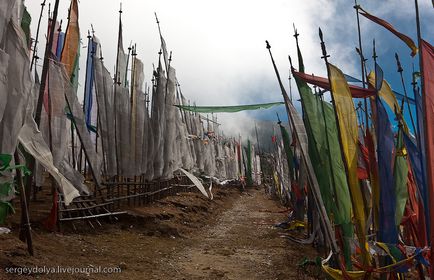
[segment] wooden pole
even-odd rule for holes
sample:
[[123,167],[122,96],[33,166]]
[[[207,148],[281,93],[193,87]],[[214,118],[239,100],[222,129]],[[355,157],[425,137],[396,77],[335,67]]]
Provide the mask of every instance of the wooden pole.
[[[55,24],[53,24],[50,27],[49,37],[46,44],[44,59],[41,80],[38,97],[37,104],[35,112],[35,121],[39,129],[41,119],[42,107],[46,85],[46,81],[48,76],[49,64],[49,60],[53,43],[54,38]],[[35,158],[32,157],[28,164],[28,166],[32,173],[26,182],[26,186],[25,186],[27,193],[28,197],[33,184],[35,171]],[[59,1],[60,0],[56,0],[53,15],[52,22],[55,23],[57,20]]]
[[55,3],[52,20],[53,24],[51,25],[49,37],[47,41],[45,52],[44,60],[41,78],[41,82],[39,92],[38,100],[36,110],[35,121],[39,128],[41,117],[42,105],[43,101],[43,97],[45,90],[46,84],[46,80],[48,73],[48,69],[49,59],[51,52],[52,47],[54,38],[55,24],[57,20],[59,1],[60,0],[56,0]]
[[[432,187],[434,178],[434,174],[432,174],[432,170],[426,166],[427,182],[429,207],[429,224],[427,223],[428,242],[430,246],[430,277],[433,278],[434,276],[434,229],[434,205],[433,207],[434,199],[434,191]],[[421,75],[421,81],[423,109],[423,114],[424,118],[422,120],[424,127],[424,136],[426,136],[428,125],[425,118],[427,109],[427,104],[426,100],[429,96],[426,96],[424,76],[425,74],[423,70],[423,58],[421,53],[419,53],[419,67]],[[418,42],[418,48],[420,51],[422,40],[420,18],[419,11],[418,0],[415,0],[416,23]],[[427,156],[426,161],[427,165],[432,165],[432,159],[427,151],[430,149],[430,141],[427,139],[425,139],[425,152]],[[422,146],[420,150],[422,153]]]
[[409,100],[403,76],[403,69],[399,59],[399,57],[397,53],[395,53],[395,56],[397,64],[397,72],[400,74],[401,82],[403,89],[404,93],[404,97],[402,101],[401,110],[402,118],[404,118],[403,114],[404,110],[404,105],[403,107],[404,101],[405,100],[406,101],[411,121],[412,127],[413,127],[413,131],[416,132],[416,128]]
[[72,157],[72,165],[74,169],[76,166],[75,150],[75,146],[74,131],[74,126],[72,122],[70,126],[71,137],[71,141]]
[[[34,255],[33,245],[32,242],[31,227],[29,215],[29,210],[27,202],[26,191],[23,182],[21,170],[17,167],[16,174],[17,182],[20,190],[21,208],[21,219],[20,240],[27,242],[28,253],[32,256]],[[20,161],[18,150],[16,150],[14,154],[14,159],[16,164],[19,165]]]
[[[106,143],[104,143],[104,137],[100,136],[101,140],[103,163],[104,176],[107,176],[107,167],[106,148]],[[102,127],[100,115],[100,109],[99,98],[96,98],[97,102],[97,116],[98,127],[100,127],[102,132]],[[93,49],[92,52],[93,58],[92,63],[93,65],[95,60],[96,54],[96,49]],[[102,64],[103,58],[102,51],[100,48],[99,58]],[[95,92],[97,96],[103,93],[98,93],[98,88],[96,85],[95,90]],[[95,32],[92,25],[91,25],[93,37]],[[105,79],[102,80],[103,84],[103,85],[105,89]],[[97,138],[98,136],[98,128],[97,130]],[[97,81],[94,76],[95,82]],[[100,193],[101,195],[101,190]]]
[[[255,131],[257,140],[258,150],[258,154],[259,156],[263,156],[262,152],[261,151],[261,147],[258,135],[258,132],[256,122],[255,123]],[[261,172],[259,173],[260,175],[261,181],[263,181],[263,163],[261,158],[260,161],[260,166]]]
[[[327,53],[325,44],[323,38],[323,34],[321,29],[319,29],[319,36],[321,41],[322,57],[320,58],[324,59],[326,65],[328,78],[329,80],[330,85],[331,85],[330,74],[330,67],[328,61],[328,57],[330,57]],[[343,145],[341,137],[338,137],[339,142],[340,146],[341,155],[348,183],[350,182],[349,173],[348,163],[347,163],[343,150]],[[339,120],[336,109],[334,110],[337,129],[339,136],[342,135],[339,123]],[[335,102],[334,97],[332,90],[331,91],[331,97],[333,106],[335,106]],[[361,244],[361,249],[364,254],[368,254],[368,253],[365,248]],[[354,206],[356,202],[352,201]],[[365,230],[363,229],[359,229],[363,231]],[[363,239],[365,238],[364,236]]]
[[[159,33],[161,42],[163,46],[163,40],[160,24],[159,20],[157,16],[156,12],[154,13],[155,15],[156,21],[158,28]],[[168,66],[166,62],[167,56],[166,58],[166,53],[164,53],[163,56],[164,56],[166,72],[168,73],[169,71],[170,65],[170,61],[169,59],[169,64]]]
[[[89,71],[91,71],[88,66],[90,58],[91,59],[92,59],[92,55],[91,53],[89,57],[89,48],[92,48],[93,45],[92,40],[92,35],[91,37],[90,32],[88,29],[88,36],[87,34],[88,43],[87,47],[88,49],[86,61],[85,83],[84,94],[83,111],[85,118],[86,125],[87,125],[86,114],[86,110],[87,102],[86,98],[87,92],[86,93],[87,88],[86,86],[91,81],[88,81],[88,77]],[[78,166],[80,173],[83,169],[83,173],[86,179],[86,163],[84,163],[84,166],[82,170],[82,162],[83,148],[81,144],[80,146],[79,159],[79,168]]]
[[[324,124],[325,126],[325,134],[326,142],[328,149],[328,157],[331,164],[332,160],[330,152],[330,147],[328,133],[328,125],[325,116],[323,93],[321,92],[318,94],[320,98],[322,112]],[[330,163],[330,173],[332,178],[332,182],[333,186],[336,186],[335,181],[333,174],[335,174],[332,163],[331,165]],[[296,40],[297,50],[299,49],[299,44],[298,39],[299,35],[296,29],[294,27],[295,32],[294,36]],[[291,58],[289,57],[291,72],[294,69]],[[335,188],[333,188],[334,194],[336,198]],[[338,203],[337,199],[335,203]],[[315,89],[316,91],[316,86]]]
[[133,150],[132,154],[135,155],[135,133],[134,129],[136,128],[136,96],[137,94],[135,86],[136,80],[135,74],[136,68],[136,52],[135,45],[128,49],[132,49],[131,54],[132,58],[131,65],[131,75],[130,96],[130,121],[131,139],[132,145],[131,147]]
[[[365,64],[366,60],[364,59],[361,32],[359,15],[359,11],[360,5],[358,5],[357,0],[354,0],[355,3],[354,8],[356,11],[357,26],[358,34],[359,53],[360,57],[361,65],[362,87],[366,89]],[[363,98],[364,100],[364,106],[366,125],[366,129],[369,129],[369,124],[368,107],[368,103],[367,98]]]
[[[128,73],[128,69],[129,65],[130,57],[132,54],[133,45],[132,47],[132,41],[131,41],[129,46],[128,49],[126,64],[125,74],[124,78],[124,82],[123,86],[125,87],[129,86],[127,84]],[[133,51],[134,53],[134,50]]]
[[[319,214],[321,222],[325,231],[326,238],[329,243],[331,247],[332,252],[337,256],[339,256],[340,252],[335,240],[331,223],[328,216],[321,196],[318,182],[314,173],[313,172],[313,167],[309,157],[304,149],[301,149],[301,156],[307,167],[308,178],[312,191]],[[289,105],[291,104],[288,96],[283,86],[279,73],[275,64],[274,59],[271,52],[271,47],[266,40],[266,48],[268,49],[269,53],[274,69],[276,76],[278,80],[285,103],[286,109],[287,109],[288,119],[291,123],[295,132],[297,139],[298,143],[300,143],[300,138],[298,134],[297,128],[295,125],[295,120],[291,112]]]
[[291,78],[292,80],[291,75],[291,71],[288,77],[289,84],[290,96],[290,101],[293,102],[292,87]]
[[[167,71],[166,73],[167,77],[165,91],[165,104],[167,104],[168,88],[169,84],[170,72],[170,67],[172,59],[172,52],[170,52],[170,54],[167,67]],[[164,57],[164,53],[163,51],[163,55]]]
[[39,18],[38,22],[36,35],[33,50],[33,54],[31,63],[30,67],[30,71],[32,71],[33,67],[34,63],[35,65],[38,58],[37,53],[37,48],[39,36],[41,20],[43,15],[44,8],[46,4],[46,0],[44,0],[41,4],[41,9]]
[[[72,162],[73,168],[78,167],[81,172],[81,158],[80,156],[79,161],[77,164],[76,159],[76,155],[74,131],[74,126],[72,122],[71,123],[71,135],[72,155]],[[68,10],[68,22],[65,33],[65,37],[67,36],[69,29],[70,18],[72,7],[73,2],[72,1],[70,7]],[[65,50],[64,46],[63,46],[61,54],[59,59],[61,60],[64,52]],[[65,40],[64,44],[65,44],[66,40]]]
[[[132,58],[131,65],[131,74],[130,97],[130,126],[131,144],[132,154],[134,157],[133,161],[135,166],[138,164],[135,162],[136,156],[136,135],[135,131],[136,127],[136,120],[137,112],[136,114],[137,106],[136,101],[137,97],[136,86],[135,88],[136,78],[136,46],[129,47],[129,54],[131,48],[131,54]],[[131,186],[127,185],[127,192],[130,196],[130,187]],[[133,178],[135,184],[137,177],[135,171]],[[131,201],[128,198],[128,205],[130,206]],[[136,195],[136,187],[134,187],[134,191]],[[134,201],[135,203],[135,198]]]
[[[98,184],[98,180],[96,178],[96,174],[94,168],[91,163],[90,160],[89,156],[85,147],[83,147],[83,151],[85,156],[85,159],[87,159],[87,163],[89,167],[91,174],[95,184]],[[70,111],[72,119],[71,123],[73,124],[71,125],[76,125],[76,121],[72,110],[72,107],[65,93],[65,100],[67,104],[68,110]],[[83,141],[79,132],[78,129],[76,129],[77,133],[77,135],[81,144],[83,143]]]
[[118,140],[117,133],[118,127],[116,114],[117,98],[117,85],[119,86],[121,82],[120,83],[119,72],[119,54],[120,56],[119,49],[120,48],[122,21],[121,23],[122,15],[122,4],[120,4],[119,17],[119,25],[118,38],[117,53],[115,70],[114,81],[114,121],[115,143],[115,149],[116,161],[117,173],[116,180],[120,173],[120,163],[118,149]]
[[[414,65],[413,63],[412,76],[412,81],[411,86],[412,84],[413,93],[416,105],[415,104],[416,108],[417,109],[417,95],[419,99],[420,92],[420,88],[418,86],[417,79],[416,81]],[[421,136],[420,126],[418,121],[421,116],[419,116],[418,111],[418,110],[416,110],[416,129],[415,133],[418,147],[419,148],[422,146],[421,141]]]
[[256,121],[255,123],[255,132],[257,140],[258,152],[260,155],[261,153],[261,149],[259,140],[257,126]]

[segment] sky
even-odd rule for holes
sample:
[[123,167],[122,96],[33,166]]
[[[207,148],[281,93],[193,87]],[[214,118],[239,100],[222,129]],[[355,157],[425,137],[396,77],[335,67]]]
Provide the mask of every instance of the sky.
[[[300,44],[303,53],[306,72],[326,76],[326,68],[322,58],[317,28],[321,27],[331,62],[353,77],[361,78],[360,61],[355,49],[358,44],[356,16],[352,0],[226,0],[214,1],[192,0],[122,0],[123,37],[125,50],[132,43],[137,45],[138,58],[145,63],[145,81],[150,82],[153,64],[157,64],[160,41],[154,11],[158,14],[162,32],[169,51],[173,51],[172,65],[176,70],[183,94],[198,105],[232,105],[282,101],[282,97],[265,44],[265,39],[270,42],[273,55],[288,92],[289,88],[289,66],[288,55],[292,56],[297,68],[293,24],[298,28]],[[100,39],[106,67],[113,73],[116,54],[120,0],[79,0],[79,20],[82,38],[80,83],[78,97],[83,98],[87,35],[92,23],[96,36]],[[378,60],[385,73],[385,79],[391,83],[393,89],[402,92],[402,87],[396,69],[394,53],[398,52],[402,60],[407,88],[411,91],[410,85],[412,63],[418,68],[418,57],[411,59],[408,47],[385,29],[362,17],[360,19],[364,54],[368,61],[368,68],[372,70],[372,39],[376,40]],[[359,4],[369,12],[388,21],[399,30],[416,40],[414,0],[359,0]],[[286,114],[283,106],[264,111],[244,112],[233,114],[219,114],[218,119],[227,135],[245,135],[246,127],[254,125],[255,119],[276,121],[276,112],[284,119]],[[429,43],[434,43],[434,16],[434,8],[430,0],[419,0],[423,36]],[[27,0],[25,3],[33,19],[31,29],[34,37],[42,0]],[[66,23],[69,0],[60,0],[59,17]],[[43,16],[39,41],[45,42],[48,4]],[[295,99],[299,99],[294,81],[291,88]],[[43,42],[39,49],[39,57],[43,56]]]

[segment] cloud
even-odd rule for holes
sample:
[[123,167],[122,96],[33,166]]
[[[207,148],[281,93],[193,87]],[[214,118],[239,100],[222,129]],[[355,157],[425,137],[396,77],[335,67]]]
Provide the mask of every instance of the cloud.
[[[358,44],[355,15],[352,2],[347,0],[272,0],[268,1],[254,0],[229,0],[211,1],[189,0],[180,1],[170,0],[149,1],[131,0],[123,0],[123,16],[124,44],[125,48],[132,42],[137,44],[139,58],[144,62],[146,79],[149,83],[152,71],[152,63],[157,63],[158,53],[160,45],[158,31],[153,12],[158,13],[163,34],[169,49],[173,51],[173,65],[176,69],[183,92],[191,101],[201,105],[230,105],[277,101],[282,100],[276,78],[265,45],[265,40],[269,40],[273,54],[287,89],[289,69],[288,53],[296,60],[295,44],[292,27],[293,22],[298,29],[307,72],[325,76],[326,72],[324,63],[321,59],[321,52],[318,35],[318,27],[322,27],[328,51],[331,56],[330,61],[342,68],[346,73],[360,77],[359,63],[355,48]],[[119,0],[82,0],[79,5],[80,13],[80,24],[83,43],[83,47],[87,44],[86,39],[87,31],[92,23],[101,42],[106,66],[112,73],[115,62],[119,4]],[[368,10],[392,20],[405,30],[414,35],[414,27],[408,26],[413,21],[411,1],[400,0],[372,1],[374,0],[359,1]],[[366,52],[370,56],[372,39],[374,35],[386,52],[396,44],[387,42],[391,37],[387,32],[361,18],[362,29]],[[253,125],[251,113],[239,113],[231,115],[220,115],[224,130],[235,135],[242,132],[246,125]],[[33,17],[32,29],[34,35],[39,12],[40,4],[33,0],[26,3]],[[422,14],[425,19],[433,16],[428,11],[429,1],[420,1]],[[61,1],[59,16],[66,21],[68,1]],[[83,49],[81,60],[81,84],[83,85],[85,54]],[[45,34],[47,17],[45,12],[40,40],[42,43]],[[79,97],[83,96],[83,86],[79,90]],[[43,54],[43,47],[41,43],[39,57]],[[294,97],[298,96],[293,83]],[[269,115],[275,115],[272,108]]]

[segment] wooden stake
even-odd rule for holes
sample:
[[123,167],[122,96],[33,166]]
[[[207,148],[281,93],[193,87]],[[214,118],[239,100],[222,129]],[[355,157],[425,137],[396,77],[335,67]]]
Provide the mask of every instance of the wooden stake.
[[[32,240],[30,221],[29,214],[28,204],[27,203],[26,190],[23,183],[21,170],[18,167],[16,170],[16,175],[18,186],[20,190],[21,210],[21,223],[20,236],[20,240],[27,242],[28,253],[32,256],[34,255]],[[20,160],[18,150],[15,150],[14,156],[15,164],[18,165],[20,164]]]

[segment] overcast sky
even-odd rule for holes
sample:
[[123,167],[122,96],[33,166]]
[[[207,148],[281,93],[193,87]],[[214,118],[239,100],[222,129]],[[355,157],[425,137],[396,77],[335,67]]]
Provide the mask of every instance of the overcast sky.
[[[307,72],[325,76],[325,69],[318,38],[318,27],[322,27],[328,52],[331,56],[330,61],[347,73],[360,78],[359,64],[355,48],[358,44],[354,3],[350,0],[226,0],[214,1],[192,0],[124,0],[122,17],[124,45],[126,50],[131,41],[137,44],[138,57],[144,62],[146,81],[151,80],[152,64],[157,62],[160,43],[154,12],[157,12],[168,50],[173,52],[172,65],[177,69],[177,76],[184,94],[199,105],[229,105],[281,101],[282,99],[265,45],[265,39],[270,42],[275,59],[287,88],[289,70],[288,53],[296,60],[292,23],[294,22],[300,34],[300,41]],[[87,45],[87,31],[93,23],[97,38],[101,41],[106,66],[113,74],[116,52],[119,0],[81,0],[79,6],[82,47]],[[361,17],[362,36],[364,41],[365,57],[372,58],[372,39],[376,38],[379,60],[386,72],[385,78],[391,81],[394,88],[401,89],[396,74],[393,54],[397,50],[403,58],[404,66],[410,71],[412,62],[417,64],[417,60],[410,59],[410,51],[404,44],[382,28]],[[359,4],[370,12],[387,20],[400,30],[415,39],[414,0],[360,0]],[[223,122],[226,133],[239,133],[247,121],[257,117],[273,119],[277,110],[283,115],[285,110],[281,108],[258,113],[220,114],[219,119]],[[430,0],[419,0],[423,35],[430,43],[434,41],[434,9]],[[26,4],[33,18],[32,29],[34,36],[42,0],[27,0]],[[66,21],[70,1],[60,0],[59,19]],[[83,83],[86,49],[82,48],[80,82]],[[40,42],[46,36],[47,9],[43,16]],[[79,89],[79,96],[83,97],[83,84]],[[42,45],[38,56],[43,56]],[[298,96],[293,83],[294,95]]]

